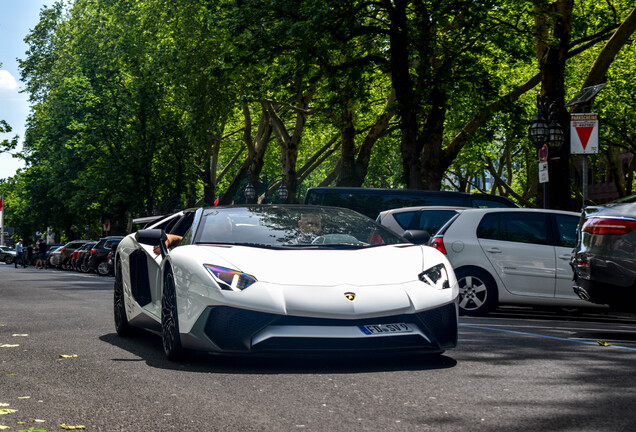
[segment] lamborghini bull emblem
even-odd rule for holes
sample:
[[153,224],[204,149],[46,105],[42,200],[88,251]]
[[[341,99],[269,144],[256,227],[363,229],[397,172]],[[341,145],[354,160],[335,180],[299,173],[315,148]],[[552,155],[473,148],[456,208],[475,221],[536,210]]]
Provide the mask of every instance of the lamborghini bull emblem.
[[356,296],[356,294],[352,292],[348,292],[344,293],[344,297],[345,296],[347,300],[352,301],[354,301]]

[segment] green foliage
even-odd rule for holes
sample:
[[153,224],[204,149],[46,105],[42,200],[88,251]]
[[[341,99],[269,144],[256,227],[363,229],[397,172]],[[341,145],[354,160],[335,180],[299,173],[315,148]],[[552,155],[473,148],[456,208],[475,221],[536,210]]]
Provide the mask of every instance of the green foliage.
[[[377,2],[329,0],[144,0],[94,1],[59,2],[42,10],[39,23],[26,38],[29,49],[21,63],[21,74],[32,103],[22,156],[27,167],[0,186],[5,192],[5,224],[24,234],[51,227],[65,238],[102,236],[101,221],[109,218],[116,232],[124,232],[130,217],[164,213],[201,203],[210,204],[232,186],[248,178],[239,168],[249,162],[251,171],[277,178],[285,167],[303,179],[297,191],[301,198],[306,188],[325,182],[352,182],[369,187],[413,187],[407,172],[418,167],[423,175],[449,179],[442,187],[469,190],[475,179],[490,173],[504,182],[493,191],[532,206],[536,184],[535,152],[526,138],[528,124],[534,113],[537,88],[505,100],[501,99],[538,73],[535,42],[544,37],[536,32],[534,1],[410,1]],[[633,7],[629,0],[583,0],[575,3],[572,19],[572,49],[586,48],[567,61],[564,93],[569,97],[576,94],[607,38]],[[636,56],[633,43],[621,49],[608,74],[608,86],[600,93],[596,103],[602,119],[602,146],[634,151],[634,101],[632,65]],[[287,133],[300,128],[297,154],[291,156],[278,137],[259,160],[252,160],[245,138],[244,104],[250,107],[252,136],[263,118],[261,102],[272,100]],[[375,123],[389,112],[387,125],[368,148],[363,147]],[[18,138],[2,141],[0,151],[15,149]],[[303,123],[298,123],[300,95],[309,103],[302,113]],[[331,141],[338,150],[331,154],[322,147]],[[397,90],[397,103],[389,104],[391,89]],[[474,121],[478,125],[468,134],[465,127]],[[0,122],[1,132],[11,131],[6,122]],[[320,164],[304,167],[324,154]]]

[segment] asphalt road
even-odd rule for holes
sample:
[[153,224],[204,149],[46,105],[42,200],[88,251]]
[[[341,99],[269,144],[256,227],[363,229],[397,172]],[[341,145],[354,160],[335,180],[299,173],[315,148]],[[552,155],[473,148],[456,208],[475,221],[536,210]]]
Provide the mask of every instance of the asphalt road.
[[536,431],[635,431],[636,423],[636,320],[628,315],[569,317],[516,310],[499,312],[485,318],[460,318],[460,346],[440,357],[408,356],[358,356],[247,358],[222,358],[198,354],[179,364],[164,360],[159,337],[145,333],[126,340],[115,335],[112,319],[112,278],[52,270],[18,269],[2,264],[0,270],[0,424],[12,430],[35,428],[63,430],[59,425],[85,426],[87,431]]

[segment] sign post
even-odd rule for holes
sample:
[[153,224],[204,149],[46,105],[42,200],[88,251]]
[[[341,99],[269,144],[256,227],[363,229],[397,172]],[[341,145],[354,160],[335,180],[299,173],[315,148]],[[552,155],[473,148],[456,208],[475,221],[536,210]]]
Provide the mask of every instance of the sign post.
[[582,198],[584,207],[588,196],[588,154],[598,154],[598,139],[599,117],[597,113],[571,113],[570,140],[571,154],[579,154],[583,155],[582,166]]

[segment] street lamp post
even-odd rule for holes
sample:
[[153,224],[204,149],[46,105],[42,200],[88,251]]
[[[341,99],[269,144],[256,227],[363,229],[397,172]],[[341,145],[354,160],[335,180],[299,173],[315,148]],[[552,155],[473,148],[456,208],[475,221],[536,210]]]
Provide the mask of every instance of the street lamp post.
[[[267,199],[269,195],[269,190],[276,182],[280,180],[280,185],[275,193],[282,202],[285,202],[287,199],[289,194],[285,184],[285,175],[276,176],[276,177],[268,182],[267,180],[267,176],[265,176],[263,183],[267,184],[266,185],[263,202]],[[244,191],[246,199],[246,203],[255,203],[258,193],[256,187],[249,181]]]
[[[540,180],[543,184],[543,208],[549,208],[549,178],[547,177],[548,163],[548,156],[550,151],[557,153],[560,149],[564,142],[565,138],[561,125],[557,122],[557,107],[554,101],[550,102],[548,98],[544,96],[543,101],[538,95],[537,100],[537,114],[534,118],[527,133],[532,144],[537,148],[539,157],[539,171],[546,173],[545,177],[540,176]],[[551,158],[553,160],[558,158]]]

